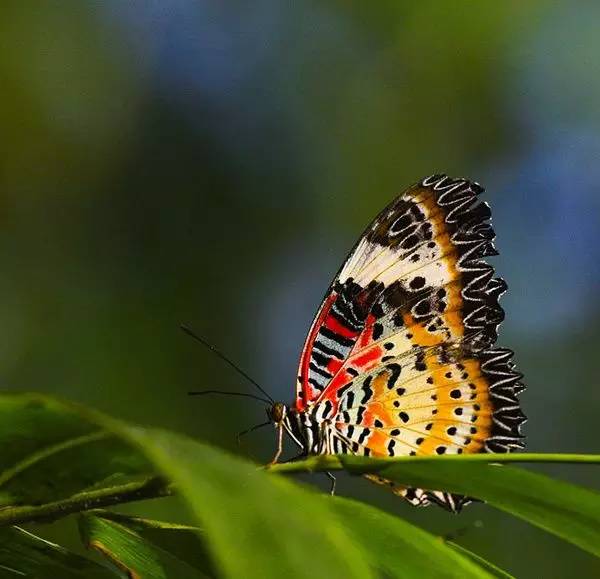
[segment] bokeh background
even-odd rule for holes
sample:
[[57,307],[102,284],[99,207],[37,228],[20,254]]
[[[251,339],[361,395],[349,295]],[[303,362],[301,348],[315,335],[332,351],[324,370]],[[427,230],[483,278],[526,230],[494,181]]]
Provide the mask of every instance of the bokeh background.
[[[502,302],[508,314],[499,342],[514,349],[529,388],[523,397],[530,451],[598,452],[600,312],[600,162],[600,4],[538,1],[422,2],[254,2],[70,0],[54,1],[4,1],[0,10],[0,327],[0,375],[4,389],[42,391],[74,399],[127,419],[175,429],[263,462],[270,458],[274,443],[272,431],[257,432],[237,447],[235,433],[264,419],[264,409],[252,400],[187,399],[185,391],[205,387],[250,391],[252,387],[177,328],[184,321],[224,350],[278,398],[292,401],[298,356],[308,326],[329,281],[365,224],[402,188],[435,171],[470,177],[486,185],[502,254],[493,261],[511,289]],[[591,577],[600,574],[599,561],[543,532],[479,504],[455,518],[437,509],[415,510],[363,480],[341,478],[337,492],[367,500],[439,534],[464,531],[458,541],[521,577]],[[566,479],[600,488],[600,476],[594,467],[546,468]],[[139,512],[172,519],[186,516],[172,499],[142,507]],[[63,522],[48,530],[60,539],[74,531]],[[315,477],[304,480],[326,488],[327,480]]]

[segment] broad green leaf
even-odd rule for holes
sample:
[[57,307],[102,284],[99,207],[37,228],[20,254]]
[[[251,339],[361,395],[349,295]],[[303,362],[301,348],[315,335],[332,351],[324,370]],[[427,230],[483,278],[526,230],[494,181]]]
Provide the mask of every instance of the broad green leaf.
[[0,508],[18,505],[37,505],[61,500],[86,490],[95,490],[145,480],[154,472],[148,461],[117,438],[88,420],[84,420],[76,411],[53,399],[35,395],[3,394],[0,399]]
[[17,527],[0,528],[0,577],[17,579],[25,577],[30,577],[38,579],[109,579],[121,576],[108,569],[84,557],[77,555]]
[[85,544],[101,553],[120,569],[125,570],[133,577],[142,577],[146,579],[166,579],[170,577],[179,577],[204,579],[215,575],[198,535],[197,529],[189,527],[138,518],[133,518],[106,512],[91,511],[80,517],[80,531]]
[[[279,466],[278,471],[327,470],[342,468],[354,473],[376,472],[386,478],[399,483],[424,488],[449,491],[475,497],[555,534],[587,551],[600,556],[600,493],[523,469],[491,463],[497,461],[509,462],[509,456],[480,455],[476,457],[402,457],[390,459],[374,459],[346,456],[310,459],[303,464],[299,463]],[[527,455],[520,455],[517,460],[524,462]],[[590,462],[599,461],[596,455]],[[539,455],[535,455],[538,462]]]
[[288,577],[312,579],[316,576],[368,579],[372,575],[361,549],[344,528],[327,499],[279,477],[270,475],[254,465],[186,437],[161,430],[132,427],[114,423],[114,429],[138,446],[176,485],[180,494],[188,504],[205,532],[221,572],[227,578],[262,579]]
[[372,565],[385,573],[387,577],[394,578],[417,577],[424,579],[442,579],[489,578],[498,576],[487,571],[482,564],[484,560],[475,563],[472,555],[467,551],[461,553],[446,544],[443,540],[399,518],[362,503],[337,497],[332,499],[337,513],[344,521],[347,528],[353,532],[365,548]]

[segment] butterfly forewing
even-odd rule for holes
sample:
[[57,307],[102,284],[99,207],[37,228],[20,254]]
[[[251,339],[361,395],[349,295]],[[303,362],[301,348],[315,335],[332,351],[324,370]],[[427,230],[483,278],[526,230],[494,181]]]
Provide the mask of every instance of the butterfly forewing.
[[[331,285],[310,330],[301,357],[297,384],[296,411],[310,413],[317,421],[329,421],[333,440],[333,452],[385,456],[509,451],[521,446],[520,426],[525,420],[515,396],[523,389],[511,360],[512,351],[492,348],[504,314],[497,301],[507,287],[484,258],[495,254],[489,207],[477,198],[483,188],[470,181],[435,175],[410,188],[383,210],[365,231]],[[418,505],[434,501],[456,511],[466,499],[444,493],[394,487],[395,491]]]

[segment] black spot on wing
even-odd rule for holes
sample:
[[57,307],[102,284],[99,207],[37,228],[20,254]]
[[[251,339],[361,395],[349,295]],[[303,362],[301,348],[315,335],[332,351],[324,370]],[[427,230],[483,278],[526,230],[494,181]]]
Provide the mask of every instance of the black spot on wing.
[[365,379],[362,385],[363,396],[360,403],[365,404],[369,402],[373,396],[374,392],[372,388],[371,389],[372,376],[368,375]]

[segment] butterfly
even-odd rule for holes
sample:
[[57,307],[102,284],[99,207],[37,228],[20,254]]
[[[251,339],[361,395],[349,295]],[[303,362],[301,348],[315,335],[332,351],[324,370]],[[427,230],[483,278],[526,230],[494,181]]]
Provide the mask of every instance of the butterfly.
[[[291,406],[278,402],[271,405],[267,414],[278,430],[278,447],[274,462],[280,459],[284,432],[300,447],[302,455],[349,454],[378,457],[510,452],[524,447],[521,426],[526,420],[516,396],[524,390],[522,375],[515,370],[512,350],[496,347],[497,330],[505,315],[498,300],[508,287],[484,258],[497,255],[489,205],[478,198],[483,189],[479,184],[465,179],[453,179],[441,174],[428,177],[404,191],[382,211],[365,230],[333,280],[309,330],[300,358],[295,399]],[[373,475],[368,475],[374,482],[385,484],[412,504],[422,506],[435,503],[457,513],[470,498],[445,492],[400,486]]]

